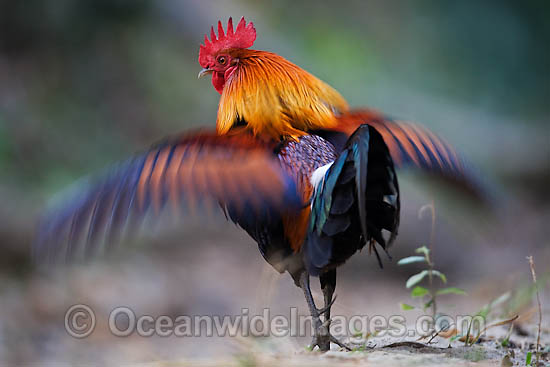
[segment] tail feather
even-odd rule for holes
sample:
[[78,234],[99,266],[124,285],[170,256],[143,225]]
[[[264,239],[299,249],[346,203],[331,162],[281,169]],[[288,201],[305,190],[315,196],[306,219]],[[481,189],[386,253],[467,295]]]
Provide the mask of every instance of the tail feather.
[[[385,249],[395,238],[399,221],[399,189],[391,157],[382,137],[371,125],[361,125],[345,144],[342,151],[325,175],[323,180],[316,189],[313,196],[309,230],[303,249],[305,263],[310,274],[317,275],[328,268],[341,264],[368,242],[374,240]],[[384,238],[383,229],[390,232],[389,238]]]

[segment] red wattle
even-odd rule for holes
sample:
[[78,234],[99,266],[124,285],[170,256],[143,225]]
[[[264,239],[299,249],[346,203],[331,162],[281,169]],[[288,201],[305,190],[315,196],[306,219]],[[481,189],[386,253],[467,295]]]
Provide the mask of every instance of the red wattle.
[[224,74],[219,72],[214,72],[212,75],[212,83],[214,87],[218,93],[222,94],[223,88],[225,83]]

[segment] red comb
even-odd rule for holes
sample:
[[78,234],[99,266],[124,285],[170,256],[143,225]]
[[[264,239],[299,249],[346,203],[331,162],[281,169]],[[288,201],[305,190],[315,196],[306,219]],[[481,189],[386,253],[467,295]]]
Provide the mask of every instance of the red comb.
[[252,46],[256,38],[256,31],[251,21],[247,26],[244,16],[240,20],[235,31],[233,29],[232,19],[230,16],[227,27],[227,33],[225,34],[221,21],[218,21],[218,37],[216,37],[213,26],[211,29],[211,42],[208,38],[206,34],[204,44],[200,46],[199,57],[199,64],[206,69],[210,63],[214,62],[214,57],[220,50],[231,48],[247,48]]

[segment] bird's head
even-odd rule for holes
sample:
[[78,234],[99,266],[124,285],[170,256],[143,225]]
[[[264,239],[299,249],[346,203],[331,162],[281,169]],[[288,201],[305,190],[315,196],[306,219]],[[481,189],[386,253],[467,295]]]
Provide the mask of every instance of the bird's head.
[[239,63],[239,54],[241,50],[251,47],[256,39],[256,31],[252,22],[247,24],[243,16],[238,24],[236,30],[233,29],[232,17],[228,19],[227,32],[224,31],[221,21],[218,22],[218,34],[217,38],[212,26],[210,39],[205,35],[204,45],[200,45],[199,58],[199,63],[203,69],[199,73],[199,78],[208,74],[212,74],[212,82],[215,89],[221,94],[224,86],[227,81],[235,71]]
[[235,127],[243,126],[255,135],[277,139],[289,137],[295,139],[311,130],[331,127],[337,124],[336,116],[348,110],[347,103],[337,91],[311,74],[277,54],[265,51],[249,49],[256,39],[256,31],[252,22],[248,23],[242,17],[234,31],[231,17],[230,18],[225,32],[222,25],[218,21],[218,36],[211,27],[210,39],[206,35],[204,44],[200,46],[199,63],[202,67],[199,77],[212,73],[212,84],[221,95],[218,110],[216,126],[220,134],[226,133]]

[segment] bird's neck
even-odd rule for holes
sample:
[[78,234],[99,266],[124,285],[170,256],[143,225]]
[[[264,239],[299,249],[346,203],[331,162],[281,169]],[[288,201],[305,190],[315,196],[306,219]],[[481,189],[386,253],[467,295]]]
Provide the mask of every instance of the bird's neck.
[[239,67],[226,82],[220,100],[217,121],[217,129],[219,133],[226,133],[236,125],[244,125],[256,135],[270,136],[275,139],[286,137],[296,138],[311,130],[335,127],[337,123],[337,117],[348,110],[348,104],[339,93],[327,84],[280,56],[269,52],[250,50],[242,50],[242,55],[239,55]]

